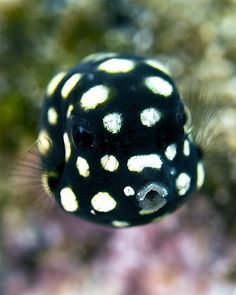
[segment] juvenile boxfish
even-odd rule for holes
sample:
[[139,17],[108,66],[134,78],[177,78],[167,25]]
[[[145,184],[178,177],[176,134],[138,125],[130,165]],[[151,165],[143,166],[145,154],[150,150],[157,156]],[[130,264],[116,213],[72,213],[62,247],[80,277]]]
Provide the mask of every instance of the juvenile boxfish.
[[191,134],[191,114],[183,99],[180,95],[172,78],[167,68],[158,61],[139,56],[111,53],[92,54],[84,59],[79,64],[68,71],[59,73],[52,79],[47,88],[47,94],[43,104],[39,135],[37,145],[41,162],[41,177],[44,190],[54,198],[62,209],[74,215],[92,222],[117,227],[134,226],[156,221],[162,216],[173,211],[186,201],[193,192],[201,188],[204,181],[204,172],[201,148],[195,142]]

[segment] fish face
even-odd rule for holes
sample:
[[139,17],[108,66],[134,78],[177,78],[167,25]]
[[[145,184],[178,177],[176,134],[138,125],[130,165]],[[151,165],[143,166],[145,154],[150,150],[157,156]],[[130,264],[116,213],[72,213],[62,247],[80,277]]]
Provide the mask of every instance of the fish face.
[[190,113],[187,108],[167,70],[159,62],[141,57],[108,53],[94,55],[85,59],[77,66],[66,73],[59,74],[48,86],[48,96],[44,103],[39,140],[39,149],[42,161],[42,174],[47,177],[46,187],[64,210],[87,220],[117,227],[130,226],[148,223],[174,210],[188,198],[191,193],[202,185],[204,178],[204,172],[198,147],[194,142],[191,135]]

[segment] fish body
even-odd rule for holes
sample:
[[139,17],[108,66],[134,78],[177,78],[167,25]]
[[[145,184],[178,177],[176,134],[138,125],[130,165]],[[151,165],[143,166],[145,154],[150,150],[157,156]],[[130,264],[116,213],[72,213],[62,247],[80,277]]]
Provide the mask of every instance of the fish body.
[[41,160],[41,170],[43,187],[58,203],[65,211],[92,222],[117,227],[134,226],[152,222],[173,211],[188,199],[192,192],[200,188],[204,181],[204,172],[201,149],[194,141],[191,135],[191,114],[187,107],[167,69],[157,61],[142,57],[130,55],[110,53],[93,54],[84,59],[76,66],[67,72],[62,72],[55,76],[49,84],[43,106],[38,143],[38,148]]

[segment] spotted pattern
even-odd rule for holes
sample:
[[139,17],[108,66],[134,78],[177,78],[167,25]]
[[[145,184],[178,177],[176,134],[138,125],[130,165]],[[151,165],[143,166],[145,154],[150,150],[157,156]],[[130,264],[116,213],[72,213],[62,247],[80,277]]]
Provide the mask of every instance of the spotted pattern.
[[[149,58],[111,53],[98,53],[90,56],[67,72],[61,72],[52,79],[47,88],[47,96],[45,100],[37,145],[42,165],[41,170],[41,181],[45,192],[53,197],[65,211],[70,212],[74,215],[97,223],[106,224],[117,228],[144,224],[158,220],[172,211],[195,190],[201,188],[204,182],[204,168],[200,153],[197,152],[199,148],[191,134],[192,128],[191,114],[169,74],[169,70],[162,64]],[[184,113],[187,119],[183,127],[183,121]]]
[[134,156],[129,159],[127,163],[128,170],[134,172],[138,172],[138,173],[142,172],[143,169],[146,168],[160,169],[163,163],[159,155],[155,154],[149,154],[151,155],[146,155]]
[[67,118],[69,118],[71,114],[74,109],[74,106],[73,105],[69,105],[67,112]]
[[59,84],[62,80],[66,74],[66,72],[62,72],[60,73],[53,77],[53,78],[48,85],[47,90],[47,95],[50,96],[53,94]]
[[63,138],[64,142],[65,154],[65,161],[67,162],[69,160],[71,153],[71,147],[69,138],[67,133],[64,133]]
[[78,73],[76,74],[75,74],[68,79],[65,83],[61,90],[61,94],[64,99],[66,99],[70,93],[76,85],[81,78],[82,76],[82,75]]
[[108,192],[99,192],[92,198],[91,203],[91,204],[94,209],[95,210],[99,212],[108,212],[114,209],[115,208],[117,203],[116,202]]
[[122,126],[122,115],[118,113],[113,113],[106,115],[103,119],[103,124],[105,129],[110,132],[115,134],[119,132]]
[[178,193],[179,196],[182,196],[186,194],[190,187],[191,181],[191,179],[189,175],[185,173],[182,173],[177,177],[176,182],[176,186]]
[[165,155],[168,160],[172,161],[175,157],[177,153],[177,148],[176,144],[172,144],[168,146],[165,151]]
[[87,110],[95,109],[98,105],[102,104],[108,100],[109,96],[109,91],[107,87],[103,85],[98,85],[91,88],[84,93],[81,98],[80,104],[82,108],[86,111]]
[[106,155],[101,158],[101,165],[103,168],[104,169],[108,171],[113,172],[117,170],[119,166],[119,163],[115,156],[111,155]]
[[134,189],[130,186],[126,186],[123,191],[125,192],[123,193],[127,196],[131,196],[135,195],[135,193]]
[[158,94],[164,97],[168,97],[172,94],[173,90],[173,86],[167,81],[160,77],[158,77],[152,76],[154,77],[149,77],[145,79],[145,84],[153,93]]
[[115,227],[126,227],[130,225],[128,222],[124,221],[122,221],[114,220],[113,222],[112,220],[112,225]]
[[90,174],[89,165],[87,161],[85,161],[87,160],[81,157],[78,157],[76,162],[76,166],[80,175],[84,177],[88,177]]
[[48,122],[52,125],[56,125],[58,121],[58,114],[56,110],[54,110],[56,109],[52,107],[50,108],[49,109],[47,114],[48,116]]
[[65,187],[60,191],[61,203],[61,204],[65,211],[69,212],[73,212],[78,210],[79,206],[78,201],[75,194],[74,193],[70,187]]
[[98,70],[108,72],[106,73],[112,74],[123,73],[127,73],[133,70],[135,66],[135,64],[133,61],[125,59],[112,58],[102,63],[98,66]]
[[140,119],[143,125],[148,127],[152,127],[153,126],[160,120],[161,116],[161,114],[157,109],[153,108],[149,108],[144,110],[143,110],[140,115]]
[[156,60],[147,59],[145,62],[145,64],[146,64],[165,73],[165,74],[170,75],[170,72],[168,68],[160,62]]
[[185,156],[189,156],[190,154],[190,144],[188,140],[186,139],[184,142],[183,149],[183,153]]
[[202,162],[199,162],[197,166],[197,187],[199,190],[202,186],[204,182],[205,176],[204,168]]
[[38,142],[37,146],[40,153],[40,154],[44,155],[48,154],[49,151],[52,145],[52,141],[47,131],[43,130],[41,130],[38,137]]

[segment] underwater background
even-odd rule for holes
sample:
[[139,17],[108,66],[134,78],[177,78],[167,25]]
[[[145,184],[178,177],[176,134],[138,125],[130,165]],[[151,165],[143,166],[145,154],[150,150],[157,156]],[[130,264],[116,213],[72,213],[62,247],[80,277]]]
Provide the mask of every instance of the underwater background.
[[[0,0],[0,294],[7,295],[75,295],[99,294],[108,295],[183,295],[231,295],[236,294],[236,17],[236,0],[199,0],[195,1],[181,0],[76,0]],[[157,223],[126,229],[112,229],[88,223],[66,214],[47,202],[36,190],[30,188],[26,181],[19,187],[10,177],[19,165],[19,159],[25,156],[37,137],[40,110],[48,82],[57,72],[69,68],[91,53],[105,51],[137,54],[156,58],[168,66],[180,89],[192,85],[193,81],[203,81],[217,99],[219,115],[216,126],[223,135],[212,144],[213,156],[209,156],[206,182],[202,190],[176,212]]]

